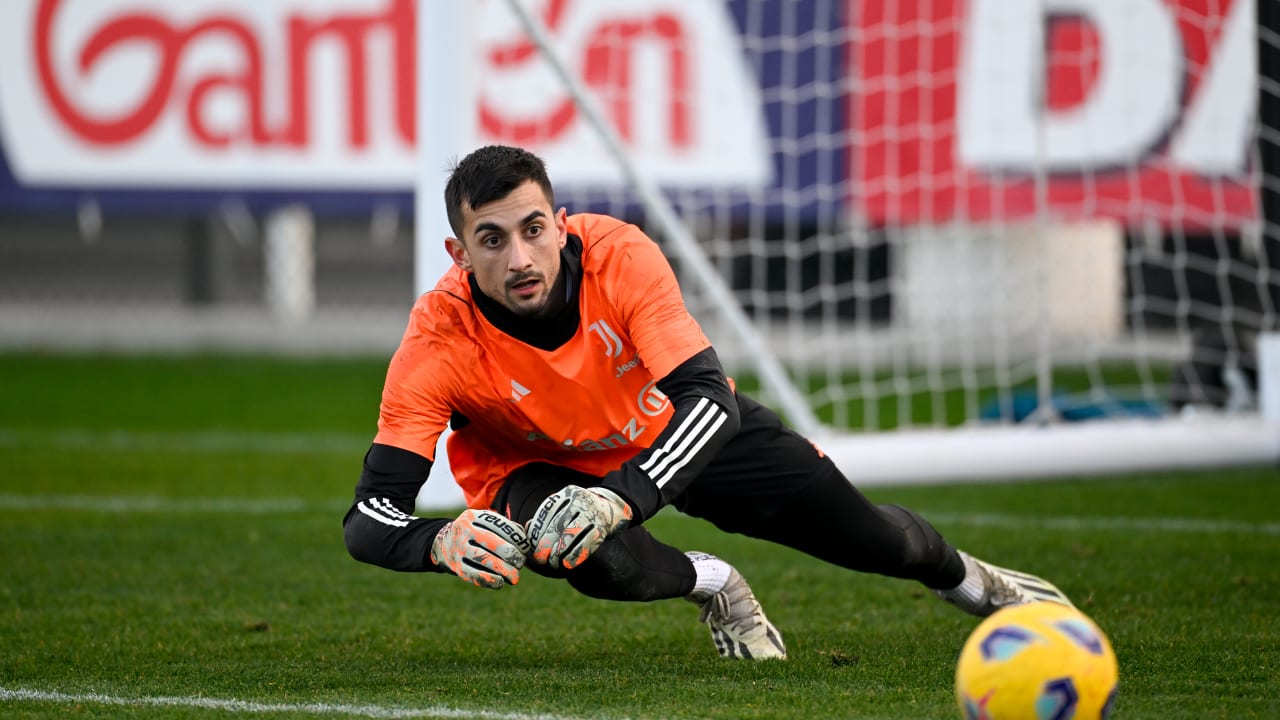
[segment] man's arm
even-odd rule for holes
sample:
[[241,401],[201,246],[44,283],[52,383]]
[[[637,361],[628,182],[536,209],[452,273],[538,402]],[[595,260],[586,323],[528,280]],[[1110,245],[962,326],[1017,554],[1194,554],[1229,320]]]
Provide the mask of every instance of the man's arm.
[[652,516],[686,488],[738,431],[740,423],[738,404],[713,347],[708,348],[691,357],[657,383],[658,389],[667,395],[673,406],[672,418],[650,447],[605,476],[601,486],[616,493],[626,500],[632,511],[631,524],[637,524]]
[[432,464],[431,460],[405,449],[374,443],[365,455],[362,472],[355,494],[355,500],[344,519],[344,535],[348,551],[357,560],[394,570],[448,572],[430,562],[429,553],[438,533],[449,523],[450,519],[420,518],[412,516],[419,490],[428,477]]
[[413,452],[375,442],[366,455],[361,479],[357,486],[355,503],[344,518],[344,536],[349,553],[358,560],[399,571],[430,571],[453,574],[477,586],[493,589],[516,584],[531,548],[523,526],[491,510],[466,509],[455,519],[418,518],[412,515],[418,491],[429,475],[431,461]]

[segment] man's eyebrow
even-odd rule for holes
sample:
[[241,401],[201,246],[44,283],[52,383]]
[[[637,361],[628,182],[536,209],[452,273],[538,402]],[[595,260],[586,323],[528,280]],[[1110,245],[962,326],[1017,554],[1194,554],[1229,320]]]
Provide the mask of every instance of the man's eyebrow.
[[478,235],[484,232],[493,231],[501,233],[503,229],[495,223],[491,222],[482,222],[475,227],[472,232],[473,235]]
[[534,220],[545,216],[542,210],[536,209],[520,220],[519,225],[523,226],[528,224]]
[[[497,224],[492,222],[482,222],[473,229],[472,234],[477,235],[483,232],[492,231],[501,233],[504,229]],[[523,226],[528,224],[534,220],[546,216],[542,210],[538,209],[531,212],[518,222],[518,226]]]

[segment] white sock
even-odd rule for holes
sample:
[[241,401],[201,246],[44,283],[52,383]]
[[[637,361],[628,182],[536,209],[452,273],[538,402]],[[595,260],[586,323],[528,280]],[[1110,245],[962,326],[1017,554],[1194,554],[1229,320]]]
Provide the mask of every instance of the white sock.
[[953,589],[942,591],[946,596],[953,599],[962,601],[969,605],[978,604],[983,598],[986,590],[984,577],[970,557],[965,552],[959,552],[966,569],[965,579]]
[[697,579],[694,588],[686,598],[695,602],[703,602],[722,590],[728,579],[733,569],[728,563],[712,555],[699,552],[687,552],[686,555],[693,564]]

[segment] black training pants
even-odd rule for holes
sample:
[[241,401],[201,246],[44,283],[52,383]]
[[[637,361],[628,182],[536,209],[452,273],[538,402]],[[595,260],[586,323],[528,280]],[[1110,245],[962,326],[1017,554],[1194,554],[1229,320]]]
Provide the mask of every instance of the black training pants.
[[[932,588],[954,588],[964,577],[962,560],[929,523],[912,511],[895,505],[874,505],[809,441],[786,426],[772,410],[739,393],[740,431],[702,473],[671,505],[680,512],[707,520],[724,531],[775,542],[851,570],[917,580]],[[682,551],[657,541],[643,526],[635,526],[609,539],[585,563],[571,571],[558,571],[531,564],[527,567],[541,574],[564,578],[577,590],[588,596],[616,600],[645,601],[686,596],[695,584],[694,570]],[[492,506],[526,524],[544,499],[570,483],[589,488],[601,479],[544,462],[522,466],[507,479]]]

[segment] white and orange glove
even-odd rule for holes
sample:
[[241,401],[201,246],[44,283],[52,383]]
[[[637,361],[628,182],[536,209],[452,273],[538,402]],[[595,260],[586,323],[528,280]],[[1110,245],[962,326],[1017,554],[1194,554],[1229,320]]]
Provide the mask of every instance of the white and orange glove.
[[533,547],[532,558],[535,562],[555,568],[572,569],[584,562],[606,539],[625,527],[632,517],[631,507],[618,494],[603,488],[586,488],[570,485],[545,499],[528,524],[528,538]]
[[519,580],[519,571],[524,565],[531,549],[527,535],[520,524],[492,511],[468,509],[448,524],[437,534],[430,551],[430,560],[436,565],[479,587],[498,589],[506,584],[515,585]]

